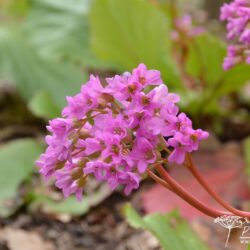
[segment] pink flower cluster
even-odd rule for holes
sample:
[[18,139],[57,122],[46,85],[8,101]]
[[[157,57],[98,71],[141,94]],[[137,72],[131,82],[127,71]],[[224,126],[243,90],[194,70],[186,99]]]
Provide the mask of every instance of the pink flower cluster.
[[204,34],[205,29],[201,27],[194,27],[192,23],[192,17],[189,15],[185,15],[183,16],[175,19],[174,22],[174,31],[171,32],[171,36],[172,40],[176,41],[180,41],[183,42],[183,39],[187,37],[189,37],[188,38],[197,36],[202,34],[203,32]]
[[220,19],[223,21],[227,21],[227,28],[228,32],[227,37],[230,40],[235,40],[236,42],[228,47],[228,52],[223,64],[224,69],[227,70],[239,63],[246,62],[244,63],[250,64],[250,0],[235,0],[228,4],[224,4],[221,8],[221,12]]
[[81,87],[81,92],[72,97],[67,97],[68,104],[64,109],[62,113],[63,118],[57,118],[49,122],[48,130],[51,134],[46,137],[47,149],[37,162],[41,172],[46,178],[54,177],[56,186],[61,189],[66,197],[72,194],[76,194],[77,198],[81,199],[84,186],[89,176],[93,176],[99,181],[106,181],[113,190],[120,185],[124,186],[125,195],[129,195],[133,189],[137,189],[142,175],[148,168],[163,162],[161,151],[166,150],[172,150],[168,158],[169,162],[183,163],[186,152],[191,152],[198,149],[199,141],[208,137],[208,133],[200,129],[194,130],[191,121],[184,113],[180,113],[176,104],[180,99],[178,95],[168,92],[167,86],[163,84],[159,70],[147,70],[145,64],[141,64],[131,72],[127,72],[122,75],[117,75],[112,78],[107,78],[105,82],[101,83],[98,77],[91,76],[89,81]]

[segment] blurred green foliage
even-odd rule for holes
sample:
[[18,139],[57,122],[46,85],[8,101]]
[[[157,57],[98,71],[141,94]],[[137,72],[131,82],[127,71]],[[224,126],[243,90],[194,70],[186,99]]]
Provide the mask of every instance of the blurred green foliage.
[[[22,204],[22,201],[18,200],[17,197],[19,186],[24,180],[28,180],[31,176],[34,170],[34,159],[38,157],[44,149],[42,145],[36,142],[32,139],[19,139],[12,142],[8,143],[1,147],[0,152],[0,163],[1,161],[0,170],[0,208],[0,216],[6,216],[11,214],[16,208]],[[15,202],[10,201],[15,197]]]
[[171,213],[163,215],[164,214],[151,214],[146,216],[142,218],[132,207],[131,205],[127,204],[124,208],[124,214],[129,224],[134,227],[144,229],[149,231],[156,236],[164,250],[207,250],[209,249],[195,234],[190,227],[187,222],[180,217],[176,211],[174,211]]
[[[47,96],[50,98],[53,109],[48,108],[45,114],[48,118],[53,114],[60,114],[59,110],[65,105],[65,96],[75,93],[79,90],[82,80],[86,79],[84,75],[80,71],[72,65],[67,63],[53,63],[40,57],[33,48],[29,46],[28,42],[18,32],[1,28],[0,31],[0,71],[3,78],[10,81],[15,84],[20,93],[28,102],[37,96],[41,91],[46,92]],[[47,98],[44,98],[44,102],[47,104]],[[36,109],[32,108],[36,115]],[[55,112],[56,106],[58,110]]]
[[89,10],[90,0],[72,0],[68,1],[54,0],[53,1],[47,0],[32,0],[32,7],[29,12],[25,24],[25,34],[27,34],[29,42],[33,45],[38,53],[45,58],[60,61],[68,61],[80,65],[93,64],[97,63],[89,48],[89,28],[87,16]]
[[166,16],[154,6],[147,1],[121,0],[98,0],[92,5],[90,16],[90,25],[92,33],[91,42],[93,49],[99,57],[114,65],[118,69],[122,71],[129,71],[143,61],[149,68],[156,68],[161,71],[165,81],[172,86],[181,87],[179,78],[176,67],[170,56],[170,49],[171,43],[170,38],[170,17]]
[[110,189],[106,184],[102,186],[98,187],[95,191],[90,194],[84,194],[83,200],[80,202],[73,196],[70,197],[61,201],[56,201],[48,195],[42,194],[35,192],[30,192],[29,197],[30,201],[29,208],[34,211],[39,209],[48,214],[55,214],[53,215],[62,214],[68,214],[74,216],[80,216],[86,214],[92,207],[97,205],[108,197],[112,191]]

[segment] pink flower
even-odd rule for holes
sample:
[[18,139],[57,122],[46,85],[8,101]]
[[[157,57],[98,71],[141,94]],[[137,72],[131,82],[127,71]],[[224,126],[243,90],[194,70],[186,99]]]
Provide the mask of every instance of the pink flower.
[[[42,174],[45,178],[47,180],[54,174],[58,164],[60,167],[60,164],[56,156],[56,155],[53,154],[49,152],[48,148],[45,153],[40,156],[40,159],[36,161],[37,166],[40,168],[40,174]],[[62,162],[62,166],[64,165]]]
[[175,162],[179,164],[181,164],[184,162],[185,158],[186,152],[191,152],[190,143],[189,137],[179,132],[176,132],[173,138],[170,138],[168,141],[168,145],[174,148],[173,152],[169,155],[168,160],[171,162]]
[[81,119],[82,117],[86,115],[87,112],[96,107],[97,107],[97,100],[93,99],[89,94],[85,94],[79,93],[81,94],[78,94],[73,97],[67,97],[68,106],[63,109],[62,115],[65,117]]
[[187,117],[185,113],[180,113],[177,117],[176,123],[175,124],[177,131],[185,132],[187,128],[193,127],[192,126],[192,121]]
[[240,42],[247,43],[245,44],[250,44],[250,22],[250,20],[248,25],[249,27],[246,27],[240,36]]
[[208,138],[209,137],[209,133],[200,129],[195,130],[191,129],[190,130],[189,134],[191,143],[190,142],[191,146],[191,151],[198,150],[199,144],[200,141]]
[[180,113],[177,104],[180,99],[177,94],[169,93],[167,86],[162,83],[159,70],[148,70],[144,64],[140,64],[133,72],[110,78],[102,85],[98,77],[90,76],[90,80],[81,88],[81,92],[72,97],[67,98],[68,104],[63,111],[64,118],[57,118],[49,122],[48,130],[51,134],[46,137],[47,149],[37,162],[41,173],[45,178],[54,177],[56,186],[61,189],[65,197],[74,194],[81,200],[83,189],[87,182],[88,176],[93,176],[98,181],[106,181],[112,190],[120,185],[124,187],[125,194],[129,195],[131,191],[139,187],[141,176],[149,167],[162,161],[161,151],[167,147],[171,147],[173,151],[169,157],[169,161],[174,161],[178,163],[183,163],[186,152],[191,152],[198,149],[200,141],[207,138],[208,134],[200,129],[194,130],[191,121],[184,113]]
[[156,154],[153,147],[147,139],[140,137],[136,139],[135,145],[132,152],[131,151],[131,156],[136,162],[137,160],[137,165],[139,173],[144,173],[146,169],[149,164],[155,163],[156,159]]
[[62,189],[64,196],[67,197],[71,195],[72,194],[76,194],[77,199],[80,201],[82,200],[83,187],[85,183],[85,179],[81,168],[73,168],[69,167],[57,171],[55,172],[55,176],[56,180],[55,185],[60,189]]
[[105,149],[103,150],[101,155],[103,159],[107,159],[107,158],[111,157],[112,161],[117,164],[119,164],[122,160],[123,159],[122,152],[122,145],[119,137],[118,136],[114,136],[110,135],[105,142]]
[[137,174],[132,172],[124,172],[119,175],[119,181],[125,185],[125,187],[124,191],[125,195],[129,195],[130,194],[132,190],[137,189],[139,188],[140,178],[141,177]]
[[224,60],[223,66],[224,70],[228,70],[237,64],[245,62],[245,63],[249,64],[249,63],[245,55],[247,50],[248,52],[250,48],[250,6],[248,0],[235,0],[228,4],[224,4],[221,8],[221,13],[220,17],[222,21],[227,21],[227,31],[228,29],[227,38],[230,40],[237,40],[234,44],[228,46],[228,52],[226,57]]
[[47,126],[48,131],[55,134],[57,136],[61,138],[65,138],[68,134],[69,133],[73,130],[73,127],[72,120],[69,119],[57,118],[56,119],[49,121],[49,126]]
[[143,125],[143,128],[146,130],[150,131],[151,134],[156,136],[157,135],[161,135],[164,137],[170,136],[173,135],[174,127],[173,123],[170,123],[173,121],[170,121],[171,117],[172,116],[167,117],[169,118],[168,120],[158,117],[152,117],[151,119],[147,119]]
[[175,162],[179,164],[183,163],[185,159],[186,152],[191,152],[198,149],[199,143],[200,141],[208,138],[209,134],[206,132],[200,129],[194,130],[190,127],[186,127],[184,133],[178,132],[175,133],[174,137],[169,139],[168,141],[168,145],[174,148],[173,152],[169,155],[168,160],[171,162]]
[[86,144],[86,149],[85,151],[86,155],[90,155],[94,153],[102,150],[103,148],[103,147],[99,138],[98,139],[96,138],[87,138],[85,142]]
[[101,115],[95,118],[95,125],[94,129],[102,131],[108,132],[112,135],[115,135],[119,137],[124,138],[127,136],[127,122],[121,114],[119,114],[115,116],[112,116],[114,115],[110,113],[108,114]]
[[110,175],[109,170],[110,172],[111,164],[106,163],[102,161],[98,161],[98,160],[96,161],[91,161],[87,163],[85,169],[84,167],[84,172],[86,175],[90,174],[94,174],[95,178],[99,181],[103,180],[107,180],[109,175]]
[[107,182],[109,186],[112,189],[110,190],[114,190],[121,184],[120,179],[120,174],[123,173],[119,170],[118,170],[116,166],[112,165],[109,170],[109,174],[107,180]]
[[139,64],[137,68],[134,69],[132,74],[133,78],[134,81],[140,84],[144,87],[148,86],[149,85],[159,85],[163,83],[162,81],[160,72],[156,70],[148,70],[146,66],[143,64]]
[[142,89],[142,86],[137,82],[133,81],[132,75],[129,73],[127,73],[121,76],[116,76],[112,78],[107,78],[108,87],[107,88],[108,93],[113,94],[115,98],[121,102],[133,97],[134,95]]
[[73,97],[67,97],[68,106],[64,108],[62,113],[64,117],[75,118],[73,117],[80,119],[85,116],[87,112],[88,112],[94,108],[98,107],[98,99],[101,95],[103,91],[103,88],[100,82],[98,77],[94,77],[92,74],[89,81],[82,87],[81,92]]
[[227,56],[224,58],[223,67],[226,71],[227,70],[240,63],[243,61],[244,61],[244,57],[245,49],[246,49],[244,45],[232,45],[228,46]]
[[189,15],[185,15],[183,16],[175,19],[174,22],[174,30],[172,31],[171,38],[176,41],[177,41],[183,38],[184,37],[192,37],[197,36],[203,33],[204,33],[205,29],[201,27],[194,27],[192,23],[192,17]]

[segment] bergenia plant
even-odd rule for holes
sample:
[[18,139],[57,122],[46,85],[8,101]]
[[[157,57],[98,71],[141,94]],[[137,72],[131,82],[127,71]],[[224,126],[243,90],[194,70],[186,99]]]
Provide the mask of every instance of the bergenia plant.
[[235,0],[228,4],[224,4],[221,8],[221,13],[220,17],[222,21],[227,21],[227,31],[228,29],[227,37],[229,40],[233,40],[235,42],[228,46],[227,58],[226,56],[223,66],[226,71],[235,65],[243,62],[249,64],[250,64],[250,0]]
[[87,83],[83,85],[80,92],[72,97],[67,97],[67,105],[62,112],[62,117],[50,121],[47,128],[50,133],[46,138],[47,147],[46,151],[37,162],[41,174],[47,179],[53,177],[56,185],[63,193],[66,198],[73,193],[81,201],[85,186],[89,184],[88,179],[91,175],[98,181],[107,182],[112,190],[123,185],[125,195],[129,195],[131,191],[139,188],[142,177],[149,176],[159,183],[173,192],[207,215],[215,217],[231,213],[216,210],[208,207],[199,201],[172,178],[166,169],[166,165],[174,163],[185,166],[208,192],[230,212],[241,215],[245,213],[232,208],[227,204],[215,193],[198,172],[191,159],[191,152],[198,150],[200,141],[208,138],[208,132],[192,128],[192,122],[186,114],[179,111],[177,104],[181,98],[176,94],[169,92],[167,86],[163,83],[159,70],[148,70],[144,64],[140,64],[132,73],[127,72],[102,81],[98,77],[92,75]]

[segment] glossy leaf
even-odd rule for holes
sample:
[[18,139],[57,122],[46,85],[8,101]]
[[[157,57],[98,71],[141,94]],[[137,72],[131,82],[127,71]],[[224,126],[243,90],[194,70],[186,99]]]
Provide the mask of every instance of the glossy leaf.
[[180,86],[180,80],[178,76],[177,69],[171,59],[170,51],[171,43],[170,41],[169,20],[162,12],[153,5],[147,1],[135,0],[98,0],[93,3],[90,15],[90,22],[92,38],[92,46],[97,55],[102,59],[113,64],[116,68],[124,71],[128,71],[142,62],[146,64],[150,68],[154,68],[161,71],[165,80],[168,85]]
[[37,207],[41,208],[42,211],[49,214],[60,214],[64,213],[76,216],[79,216],[84,214],[88,212],[90,208],[97,205],[104,200],[112,193],[111,189],[107,186],[106,185],[102,185],[90,194],[84,194],[83,199],[81,202],[77,201],[76,197],[72,196],[68,198],[61,201],[56,201],[51,198],[47,196],[41,195],[37,193],[32,194],[33,196],[32,202],[30,205],[31,209],[36,209]]
[[223,60],[226,54],[226,46],[217,38],[208,33],[201,35],[193,38],[192,43],[190,41],[189,52],[186,63],[186,68],[187,72],[193,76],[201,78],[205,82],[202,84],[209,85],[213,85],[220,81],[225,73],[222,67]]
[[191,42],[193,41],[191,40],[188,47],[188,55],[185,62],[185,69],[187,73],[194,77],[200,77],[202,72],[202,68],[201,59],[199,55],[197,50],[196,49],[195,43]]
[[34,162],[35,160],[43,150],[42,146],[32,139],[20,139],[1,146],[0,153],[0,163],[1,161],[0,170],[0,205],[0,215],[6,215],[10,213],[9,209],[5,207],[5,201],[13,198],[16,196],[19,185],[25,180],[29,178],[34,169]]
[[[20,35],[15,32],[8,31],[4,29],[0,29],[0,72],[1,78],[9,80],[15,84],[24,98],[29,101],[35,95],[39,92],[44,91],[48,94],[53,102],[51,109],[53,111],[55,106],[61,109],[65,104],[65,95],[71,95],[79,91],[81,83],[83,83],[86,79],[85,75],[77,68],[71,65],[62,63],[59,64],[47,61],[39,57],[34,50]],[[49,113],[43,115],[51,117],[50,111]],[[47,102],[45,105],[50,105]]]
[[44,91],[40,91],[36,93],[30,101],[28,106],[32,113],[40,117],[54,118],[55,117],[59,116],[61,112],[59,108],[54,102],[51,95],[48,92]]
[[[140,216],[130,205],[126,205],[124,209],[124,213],[129,224],[134,227],[143,229],[148,230],[156,236],[164,250],[208,250],[208,248],[194,233],[190,227],[187,222],[180,218],[178,214],[173,212],[173,213],[163,215],[159,214],[151,214],[146,216],[142,218]],[[175,221],[175,224],[171,223],[171,222]]]
[[250,65],[245,64],[241,64],[234,67],[225,73],[223,78],[220,83],[216,92],[217,97],[219,95],[221,95],[226,94],[231,92],[240,90],[243,85],[250,81]]
[[71,61],[75,63],[92,63],[88,61],[93,59],[89,47],[89,32],[87,16],[90,2],[89,0],[70,0],[66,1],[56,0],[51,1],[49,0],[32,0],[32,7],[26,21],[25,30],[28,36],[28,39],[38,52],[46,58],[54,59],[58,60]]

